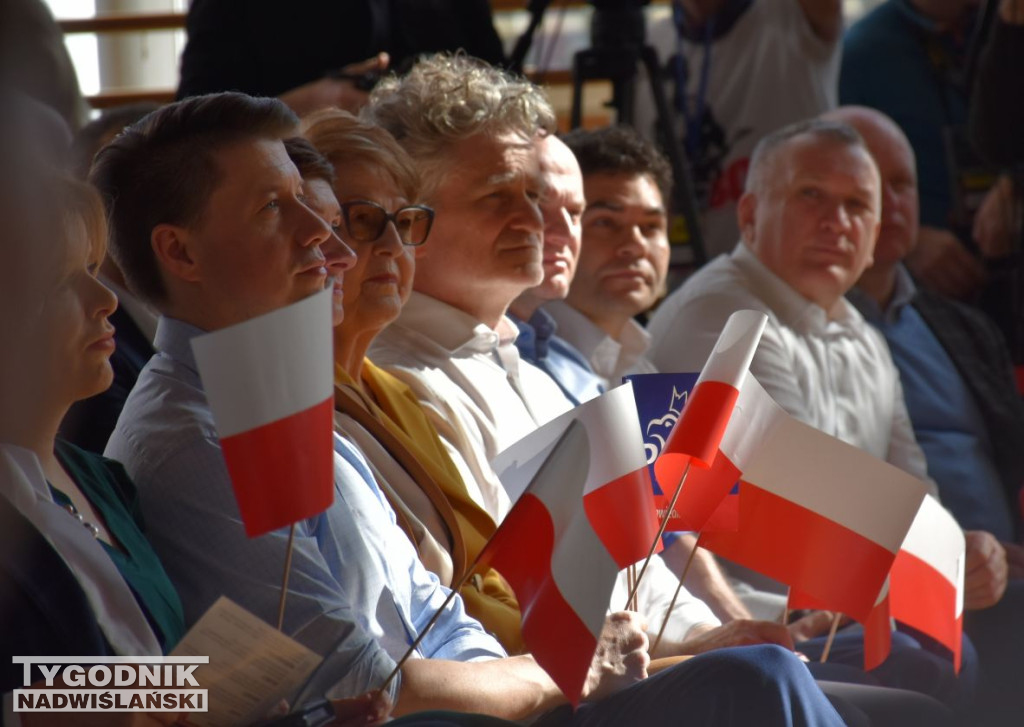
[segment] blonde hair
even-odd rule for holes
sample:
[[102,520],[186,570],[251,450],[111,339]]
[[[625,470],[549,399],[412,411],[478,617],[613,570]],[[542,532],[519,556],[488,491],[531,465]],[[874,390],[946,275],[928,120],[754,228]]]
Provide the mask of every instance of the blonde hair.
[[421,180],[417,169],[409,155],[386,130],[380,127],[359,119],[344,111],[337,109],[326,109],[303,117],[300,128],[303,137],[331,162],[338,178],[344,178],[346,166],[359,163],[364,163],[381,168],[388,173],[405,198],[411,202],[416,202],[420,194]]
[[555,114],[543,91],[531,82],[464,55],[441,53],[420,59],[404,77],[387,77],[375,88],[362,112],[364,118],[385,128],[405,149],[415,161],[423,177],[427,199],[443,181],[445,154],[449,147],[465,138],[484,133],[496,136],[507,133],[515,133],[530,141],[540,131],[553,132],[555,128]]
[[53,184],[57,199],[60,227],[59,232],[66,244],[74,233],[76,224],[80,224],[85,233],[91,259],[102,260],[106,253],[108,228],[103,202],[97,190],[91,185],[61,174],[54,178]]

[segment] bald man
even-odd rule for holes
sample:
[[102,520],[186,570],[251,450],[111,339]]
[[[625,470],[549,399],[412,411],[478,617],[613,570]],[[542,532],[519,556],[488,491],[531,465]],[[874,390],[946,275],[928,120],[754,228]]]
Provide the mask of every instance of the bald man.
[[544,225],[542,254],[544,277],[540,283],[519,295],[510,306],[509,315],[520,330],[515,343],[522,357],[548,373],[571,402],[576,405],[602,394],[604,389],[588,361],[578,350],[556,334],[557,326],[553,317],[540,306],[551,301],[564,300],[575,275],[581,247],[581,225],[585,203],[582,174],[575,155],[557,136],[547,135],[537,141],[540,168],[544,185],[539,202]]
[[[860,133],[879,166],[883,188],[881,226],[872,267],[866,270],[848,297],[869,322],[884,334],[901,375],[909,416],[943,502],[965,529],[969,544],[965,604],[970,611],[964,624],[977,647],[985,675],[979,708],[988,711],[986,724],[1010,724],[1024,706],[1019,695],[1022,683],[1016,663],[1024,646],[1024,619],[1020,618],[1024,589],[1024,548],[1020,546],[1021,524],[1017,504],[1024,473],[1024,405],[1016,391],[1009,354],[999,331],[982,312],[930,291],[918,289],[902,263],[917,241],[919,213],[914,153],[904,133],[888,116],[864,107],[844,107],[826,116],[851,125]],[[1003,597],[997,598],[1006,568],[1008,562],[1010,581]]]

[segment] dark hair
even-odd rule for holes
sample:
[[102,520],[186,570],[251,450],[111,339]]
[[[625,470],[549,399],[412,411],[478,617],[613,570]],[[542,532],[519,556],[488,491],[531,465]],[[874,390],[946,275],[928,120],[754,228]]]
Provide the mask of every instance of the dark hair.
[[333,187],[335,175],[334,166],[320,151],[307,140],[299,136],[295,136],[284,140],[284,148],[288,153],[288,157],[299,171],[299,175],[304,179],[321,179]]
[[194,97],[165,106],[149,114],[116,137],[96,155],[89,178],[102,194],[110,223],[110,252],[134,292],[152,304],[160,304],[166,297],[166,287],[150,243],[152,231],[158,224],[171,224],[189,227],[199,223],[210,198],[224,175],[213,156],[226,146],[253,139],[283,139],[293,134],[299,120],[286,105],[274,98],[257,98],[230,92]]
[[576,129],[561,137],[577,158],[584,178],[595,173],[649,175],[660,190],[666,208],[671,200],[672,172],[667,159],[652,143],[639,136],[632,128],[624,126],[611,126],[595,130]]
[[127,127],[161,106],[154,102],[144,102],[117,107],[103,111],[101,115],[84,126],[73,136],[70,152],[69,169],[74,176],[86,180],[95,154],[108,142]]
[[753,191],[764,182],[762,178],[772,159],[778,150],[790,141],[798,137],[805,136],[828,140],[842,145],[862,148],[870,156],[862,137],[854,128],[846,123],[818,118],[813,118],[790,124],[763,137],[756,145],[751,155],[746,182],[746,191]]

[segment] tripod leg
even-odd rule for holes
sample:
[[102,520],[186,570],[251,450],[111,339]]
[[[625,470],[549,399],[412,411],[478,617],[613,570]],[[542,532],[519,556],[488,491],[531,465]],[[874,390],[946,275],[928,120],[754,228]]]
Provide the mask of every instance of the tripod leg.
[[706,256],[698,208],[689,162],[672,125],[672,115],[665,95],[663,81],[663,72],[655,49],[648,45],[642,49],[640,56],[645,68],[655,104],[658,128],[665,145],[665,151],[672,169],[674,180],[673,200],[675,209],[682,214],[686,224],[687,244],[692,250],[694,264],[699,267],[706,262]]

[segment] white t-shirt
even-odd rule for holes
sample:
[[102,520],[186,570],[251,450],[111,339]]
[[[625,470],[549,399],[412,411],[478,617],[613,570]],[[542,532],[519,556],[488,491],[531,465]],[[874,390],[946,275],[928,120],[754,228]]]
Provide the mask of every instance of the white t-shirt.
[[[710,144],[704,156],[721,158],[710,165],[708,199],[699,201],[704,213],[704,243],[708,259],[730,250],[739,236],[735,205],[743,190],[750,156],[756,143],[765,135],[792,123],[818,115],[837,106],[840,42],[825,42],[814,33],[797,0],[754,0],[726,35],[712,42],[706,54],[704,43],[684,40],[682,46],[689,70],[686,91],[693,114],[704,63],[709,63],[705,103],[719,130],[721,143]],[[654,22],[648,29],[648,43],[655,47],[663,64],[678,51],[678,34],[671,18]],[[640,134],[654,138],[656,119],[654,103],[645,80],[638,84],[634,121]],[[673,106],[677,86],[671,75],[665,86],[669,106]],[[679,140],[684,140],[686,125],[681,114],[676,114],[675,125]]]

